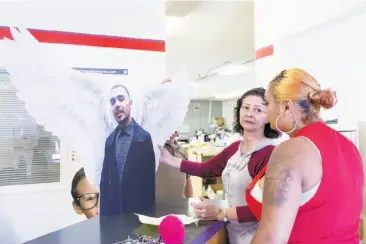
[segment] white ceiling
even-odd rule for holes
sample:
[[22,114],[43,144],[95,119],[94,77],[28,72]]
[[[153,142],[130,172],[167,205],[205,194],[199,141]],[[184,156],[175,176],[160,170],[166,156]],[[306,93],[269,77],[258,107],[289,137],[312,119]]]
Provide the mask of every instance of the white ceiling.
[[[166,13],[167,15],[167,61],[168,75],[172,75],[178,72],[183,68],[187,69],[194,80],[198,80],[198,76],[205,76],[209,70],[226,62],[238,60],[241,62],[251,61],[255,58],[254,41],[254,1],[168,1]],[[224,99],[235,98],[246,90],[254,85],[254,62],[247,65],[248,69],[246,73],[231,75],[215,75],[208,78],[197,81],[198,85],[192,85],[194,99],[209,99],[215,98],[220,100]]]

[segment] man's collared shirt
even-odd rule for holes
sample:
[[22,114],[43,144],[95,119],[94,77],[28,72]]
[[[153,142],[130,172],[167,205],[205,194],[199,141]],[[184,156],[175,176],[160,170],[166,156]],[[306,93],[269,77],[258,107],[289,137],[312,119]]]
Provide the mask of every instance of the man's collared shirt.
[[126,160],[130,146],[131,145],[134,133],[134,122],[132,119],[132,122],[125,129],[120,126],[118,128],[116,139],[116,149],[117,167],[120,173],[120,175],[122,175],[124,170]]

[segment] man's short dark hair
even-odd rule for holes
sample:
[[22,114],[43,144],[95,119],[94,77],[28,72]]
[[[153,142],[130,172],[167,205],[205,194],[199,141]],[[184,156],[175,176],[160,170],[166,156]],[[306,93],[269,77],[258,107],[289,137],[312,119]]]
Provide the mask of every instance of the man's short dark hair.
[[131,98],[130,94],[126,86],[119,84],[115,85],[110,89],[112,90],[118,88],[123,88],[127,93],[129,97],[130,98]]
[[81,169],[77,171],[73,178],[71,188],[71,194],[74,200],[75,199],[79,196],[78,195],[77,187],[81,180],[82,180],[86,177],[85,174],[84,168],[82,167]]

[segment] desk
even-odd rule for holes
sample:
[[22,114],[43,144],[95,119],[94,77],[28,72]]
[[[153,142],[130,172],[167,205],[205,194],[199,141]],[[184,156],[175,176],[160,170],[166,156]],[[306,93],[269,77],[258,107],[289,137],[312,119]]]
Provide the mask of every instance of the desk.
[[[205,160],[202,159],[206,158],[210,158],[215,156],[223,150],[226,148],[224,147],[212,147],[209,146],[205,147],[194,147],[187,149],[188,160],[196,162],[199,162],[204,163]],[[191,176],[191,180],[193,188],[193,197],[196,197],[205,196],[205,194],[203,188],[203,180],[201,177]]]
[[[130,235],[135,237],[141,234],[158,238],[158,228],[155,226],[144,225],[139,222],[138,217],[133,214],[124,214],[118,216],[95,218],[78,223],[71,226],[27,242],[27,244],[79,244],[83,243],[92,244],[112,244],[127,239]],[[223,244],[227,243],[225,223],[214,221],[200,221],[198,227],[194,224],[185,226],[186,232],[185,243],[198,244],[208,243],[211,244]],[[170,214],[183,214],[192,215],[187,199],[157,199],[155,209],[141,213],[149,216],[158,217]],[[226,202],[220,201],[214,202],[218,205],[224,206]]]

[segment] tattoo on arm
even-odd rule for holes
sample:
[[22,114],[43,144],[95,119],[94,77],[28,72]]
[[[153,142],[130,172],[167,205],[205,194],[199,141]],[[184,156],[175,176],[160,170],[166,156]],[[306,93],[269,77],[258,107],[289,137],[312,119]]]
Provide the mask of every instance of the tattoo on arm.
[[[279,207],[283,205],[287,201],[289,197],[289,192],[291,185],[294,181],[295,174],[295,170],[287,165],[286,164],[286,159],[285,155],[279,155],[282,157],[276,157],[275,154],[273,160],[271,160],[267,170],[266,175],[264,189],[264,198],[266,198],[266,202],[274,205]],[[282,158],[281,160],[278,158]]]
[[304,150],[300,141],[295,138],[281,144],[274,150],[270,158],[266,172],[264,181],[263,204],[262,214],[259,228],[253,240],[252,244],[273,243],[288,243],[300,204],[303,178],[302,175],[302,162],[308,161],[306,149]]

